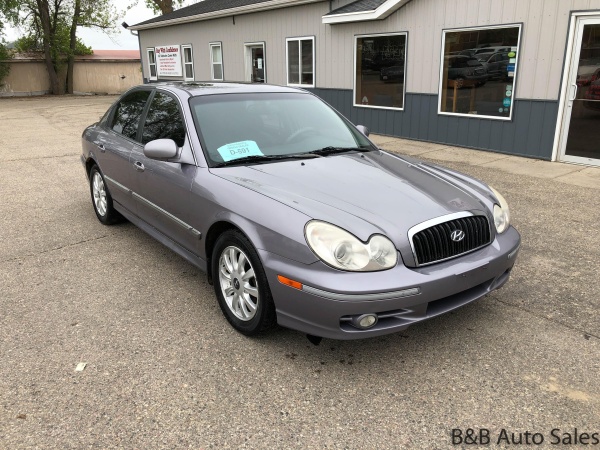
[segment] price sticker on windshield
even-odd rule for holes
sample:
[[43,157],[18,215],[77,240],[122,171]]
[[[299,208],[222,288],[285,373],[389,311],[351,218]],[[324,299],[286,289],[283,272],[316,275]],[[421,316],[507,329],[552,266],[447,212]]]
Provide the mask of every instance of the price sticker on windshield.
[[250,156],[265,156],[260,150],[256,142],[254,141],[242,141],[224,145],[217,149],[224,162],[226,162]]

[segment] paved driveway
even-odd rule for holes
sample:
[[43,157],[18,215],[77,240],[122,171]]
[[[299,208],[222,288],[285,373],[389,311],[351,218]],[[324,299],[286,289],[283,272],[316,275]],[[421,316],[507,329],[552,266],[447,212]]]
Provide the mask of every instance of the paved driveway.
[[[325,340],[316,348],[300,333],[281,329],[259,339],[249,339],[233,331],[221,315],[210,286],[199,271],[128,223],[109,228],[100,225],[94,214],[84,173],[79,160],[81,131],[103,113],[114,97],[33,98],[29,99],[0,99],[0,448],[245,448],[411,448],[452,448],[451,429],[488,428],[494,444],[500,432],[541,432],[547,445],[554,440],[550,430],[559,427],[561,433],[600,432],[600,289],[598,284],[600,261],[599,190],[529,173],[521,173],[460,158],[447,164],[485,180],[505,194],[524,242],[519,260],[508,286],[478,302],[395,335],[362,341],[342,342]],[[382,139],[391,147],[414,153],[425,144]],[[432,148],[424,157],[447,159],[454,151]],[[83,372],[74,371],[79,362],[88,363]]]

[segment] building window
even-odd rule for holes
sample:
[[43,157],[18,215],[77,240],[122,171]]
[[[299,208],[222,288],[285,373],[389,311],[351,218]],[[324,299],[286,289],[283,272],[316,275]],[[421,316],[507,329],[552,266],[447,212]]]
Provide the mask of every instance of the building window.
[[222,46],[220,42],[216,43],[210,43],[211,71],[211,79],[217,81],[223,81],[224,79],[223,69]]
[[184,81],[194,81],[194,76],[193,57],[192,46],[190,45],[182,45],[183,54],[184,60]]
[[444,114],[462,115],[509,120],[512,116],[521,27],[520,25],[502,26],[443,31],[443,49],[440,80],[439,113]]
[[157,80],[157,69],[155,53],[155,49],[153,48],[148,48],[147,51],[148,60],[149,80]]
[[302,37],[300,38],[286,38],[287,48],[286,56],[287,60],[287,84],[292,86],[315,87],[314,67],[315,67],[314,37]]
[[357,36],[355,43],[355,77],[354,102],[355,106],[395,109],[403,109],[404,104],[407,33],[392,34],[365,36]]

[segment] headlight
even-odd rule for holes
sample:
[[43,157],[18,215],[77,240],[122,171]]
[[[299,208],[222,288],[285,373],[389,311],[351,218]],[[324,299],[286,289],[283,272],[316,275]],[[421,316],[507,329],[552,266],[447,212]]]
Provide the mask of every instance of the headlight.
[[493,213],[494,217],[495,226],[498,233],[502,233],[508,229],[510,222],[510,214],[508,205],[506,201],[502,195],[497,191],[494,188],[490,187],[492,191],[497,199],[499,203],[494,205]]
[[375,235],[365,244],[348,232],[334,225],[312,219],[305,227],[305,234],[308,245],[322,261],[338,269],[350,271],[376,271],[388,269],[394,267],[397,262],[397,252],[395,246],[389,239],[381,235]]

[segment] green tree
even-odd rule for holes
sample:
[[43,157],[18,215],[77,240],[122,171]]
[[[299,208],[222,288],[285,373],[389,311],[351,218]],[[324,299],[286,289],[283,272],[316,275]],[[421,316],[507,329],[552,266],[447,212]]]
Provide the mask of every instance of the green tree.
[[[2,40],[0,40],[0,86],[2,88],[4,79],[7,77],[10,71],[10,65],[8,62],[12,57],[12,52],[10,51]],[[0,37],[1,39],[1,34]]]
[[114,31],[115,27],[118,22],[119,14],[113,5],[111,0],[71,0],[71,19],[69,41],[67,79],[67,93],[73,93],[73,78],[75,55],[78,54],[78,40],[76,36],[77,28],[82,27],[87,27],[100,29],[106,32]]
[[[4,86],[3,85],[3,81],[8,75],[10,71],[10,64],[7,62],[13,57],[12,52],[6,45],[3,32],[4,22],[3,20],[0,20],[0,87]],[[7,4],[7,0],[0,0],[0,19],[2,19],[1,9],[6,2]]]
[[159,13],[159,12],[163,15],[172,12],[175,7],[183,6],[184,0],[145,0],[145,3],[148,8],[152,9],[155,13]]
[[[55,45],[52,50],[52,55],[53,59],[64,62],[67,60],[71,48],[70,37],[70,27],[64,22],[60,22],[57,28],[55,39]],[[21,53],[40,52],[44,52],[42,37],[34,33],[23,36],[17,39],[14,43],[14,47],[17,52]],[[74,55],[88,55],[93,53],[92,49],[88,46],[80,39],[76,37]]]
[[0,20],[27,29],[26,35],[28,40],[40,44],[40,49],[43,53],[50,80],[52,94],[59,94],[61,90],[58,75],[58,71],[61,65],[67,63],[67,92],[73,93],[73,74],[74,58],[78,50],[77,28],[82,26],[99,28],[108,32],[114,29],[118,21],[118,15],[111,0],[0,0]]

